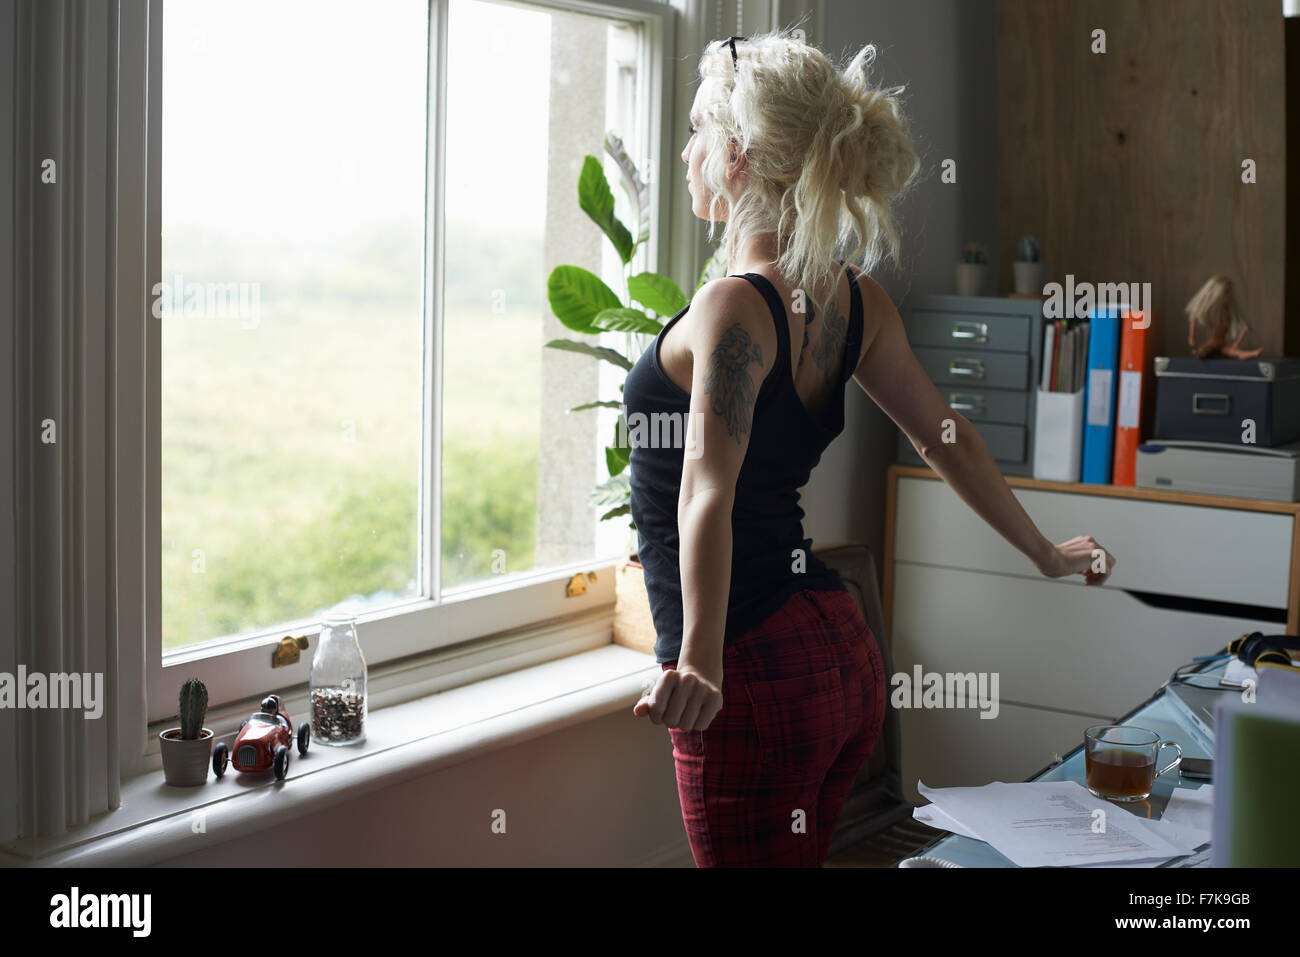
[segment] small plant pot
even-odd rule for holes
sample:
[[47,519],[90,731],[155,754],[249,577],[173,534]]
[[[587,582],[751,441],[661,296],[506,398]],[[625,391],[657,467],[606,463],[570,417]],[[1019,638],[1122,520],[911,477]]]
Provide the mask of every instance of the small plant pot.
[[1015,293],[1020,294],[1041,295],[1043,290],[1045,274],[1044,265],[1041,261],[1030,262],[1022,261],[1015,261],[1013,265]]
[[175,786],[196,786],[206,783],[210,762],[214,735],[210,729],[203,728],[198,739],[186,740],[181,738],[181,727],[160,731],[159,739],[165,779],[167,784]]
[[956,282],[957,294],[963,296],[979,296],[983,294],[989,264],[983,263],[957,263],[956,268]]

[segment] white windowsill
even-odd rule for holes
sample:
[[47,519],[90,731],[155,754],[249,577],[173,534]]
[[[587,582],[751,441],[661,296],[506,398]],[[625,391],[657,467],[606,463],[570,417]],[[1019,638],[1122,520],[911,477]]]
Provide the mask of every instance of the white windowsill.
[[306,757],[294,752],[286,781],[276,782],[272,774],[242,775],[231,767],[220,781],[209,773],[207,784],[189,789],[165,785],[161,770],[153,770],[122,783],[120,807],[56,838],[19,841],[0,852],[0,866],[146,866],[283,823],[286,817],[310,813],[499,749],[633,706],[645,682],[662,672],[653,657],[618,645],[608,645],[375,710],[368,715],[365,742],[344,748],[312,744]]

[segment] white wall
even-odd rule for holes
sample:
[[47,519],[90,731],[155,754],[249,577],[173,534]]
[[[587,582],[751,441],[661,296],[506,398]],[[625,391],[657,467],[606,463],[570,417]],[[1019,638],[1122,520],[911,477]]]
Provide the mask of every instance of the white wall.
[[[669,736],[665,729],[633,716],[630,709],[500,750],[314,814],[287,820],[274,820],[274,796],[267,796],[267,830],[166,861],[167,866],[584,866],[693,866],[680,815]],[[221,839],[219,811],[206,820],[207,837]],[[505,811],[506,834],[492,832],[495,809]]]
[[[992,254],[997,233],[994,0],[826,0],[824,36],[835,39],[822,44],[828,53],[847,56],[869,42],[878,47],[873,77],[879,85],[907,87],[902,99],[923,163],[920,182],[899,206],[902,235],[902,269],[888,267],[874,275],[902,311],[909,295],[955,292],[953,267],[965,242],[976,241]],[[882,568],[886,467],[895,460],[897,427],[852,383],[846,396],[846,431],[827,451],[804,492],[805,532],[817,542],[851,539],[868,543]],[[957,185],[942,185],[937,174],[945,158],[957,159]]]

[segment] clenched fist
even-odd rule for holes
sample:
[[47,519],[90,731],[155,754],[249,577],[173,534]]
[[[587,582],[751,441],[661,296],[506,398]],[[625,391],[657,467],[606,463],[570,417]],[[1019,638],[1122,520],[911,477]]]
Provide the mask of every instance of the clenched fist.
[[633,708],[634,716],[648,716],[653,723],[686,731],[704,731],[723,706],[723,696],[719,685],[687,665],[677,668],[663,671],[652,689],[643,695]]

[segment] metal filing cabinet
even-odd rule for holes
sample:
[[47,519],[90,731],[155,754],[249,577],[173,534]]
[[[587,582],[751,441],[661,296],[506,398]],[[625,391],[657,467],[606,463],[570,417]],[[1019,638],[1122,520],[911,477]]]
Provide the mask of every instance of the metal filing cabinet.
[[[1043,334],[1042,300],[936,295],[920,297],[906,307],[903,321],[913,352],[948,404],[975,425],[1004,474],[1032,475],[1035,404]],[[901,430],[898,437],[898,462],[910,465],[926,465]]]

